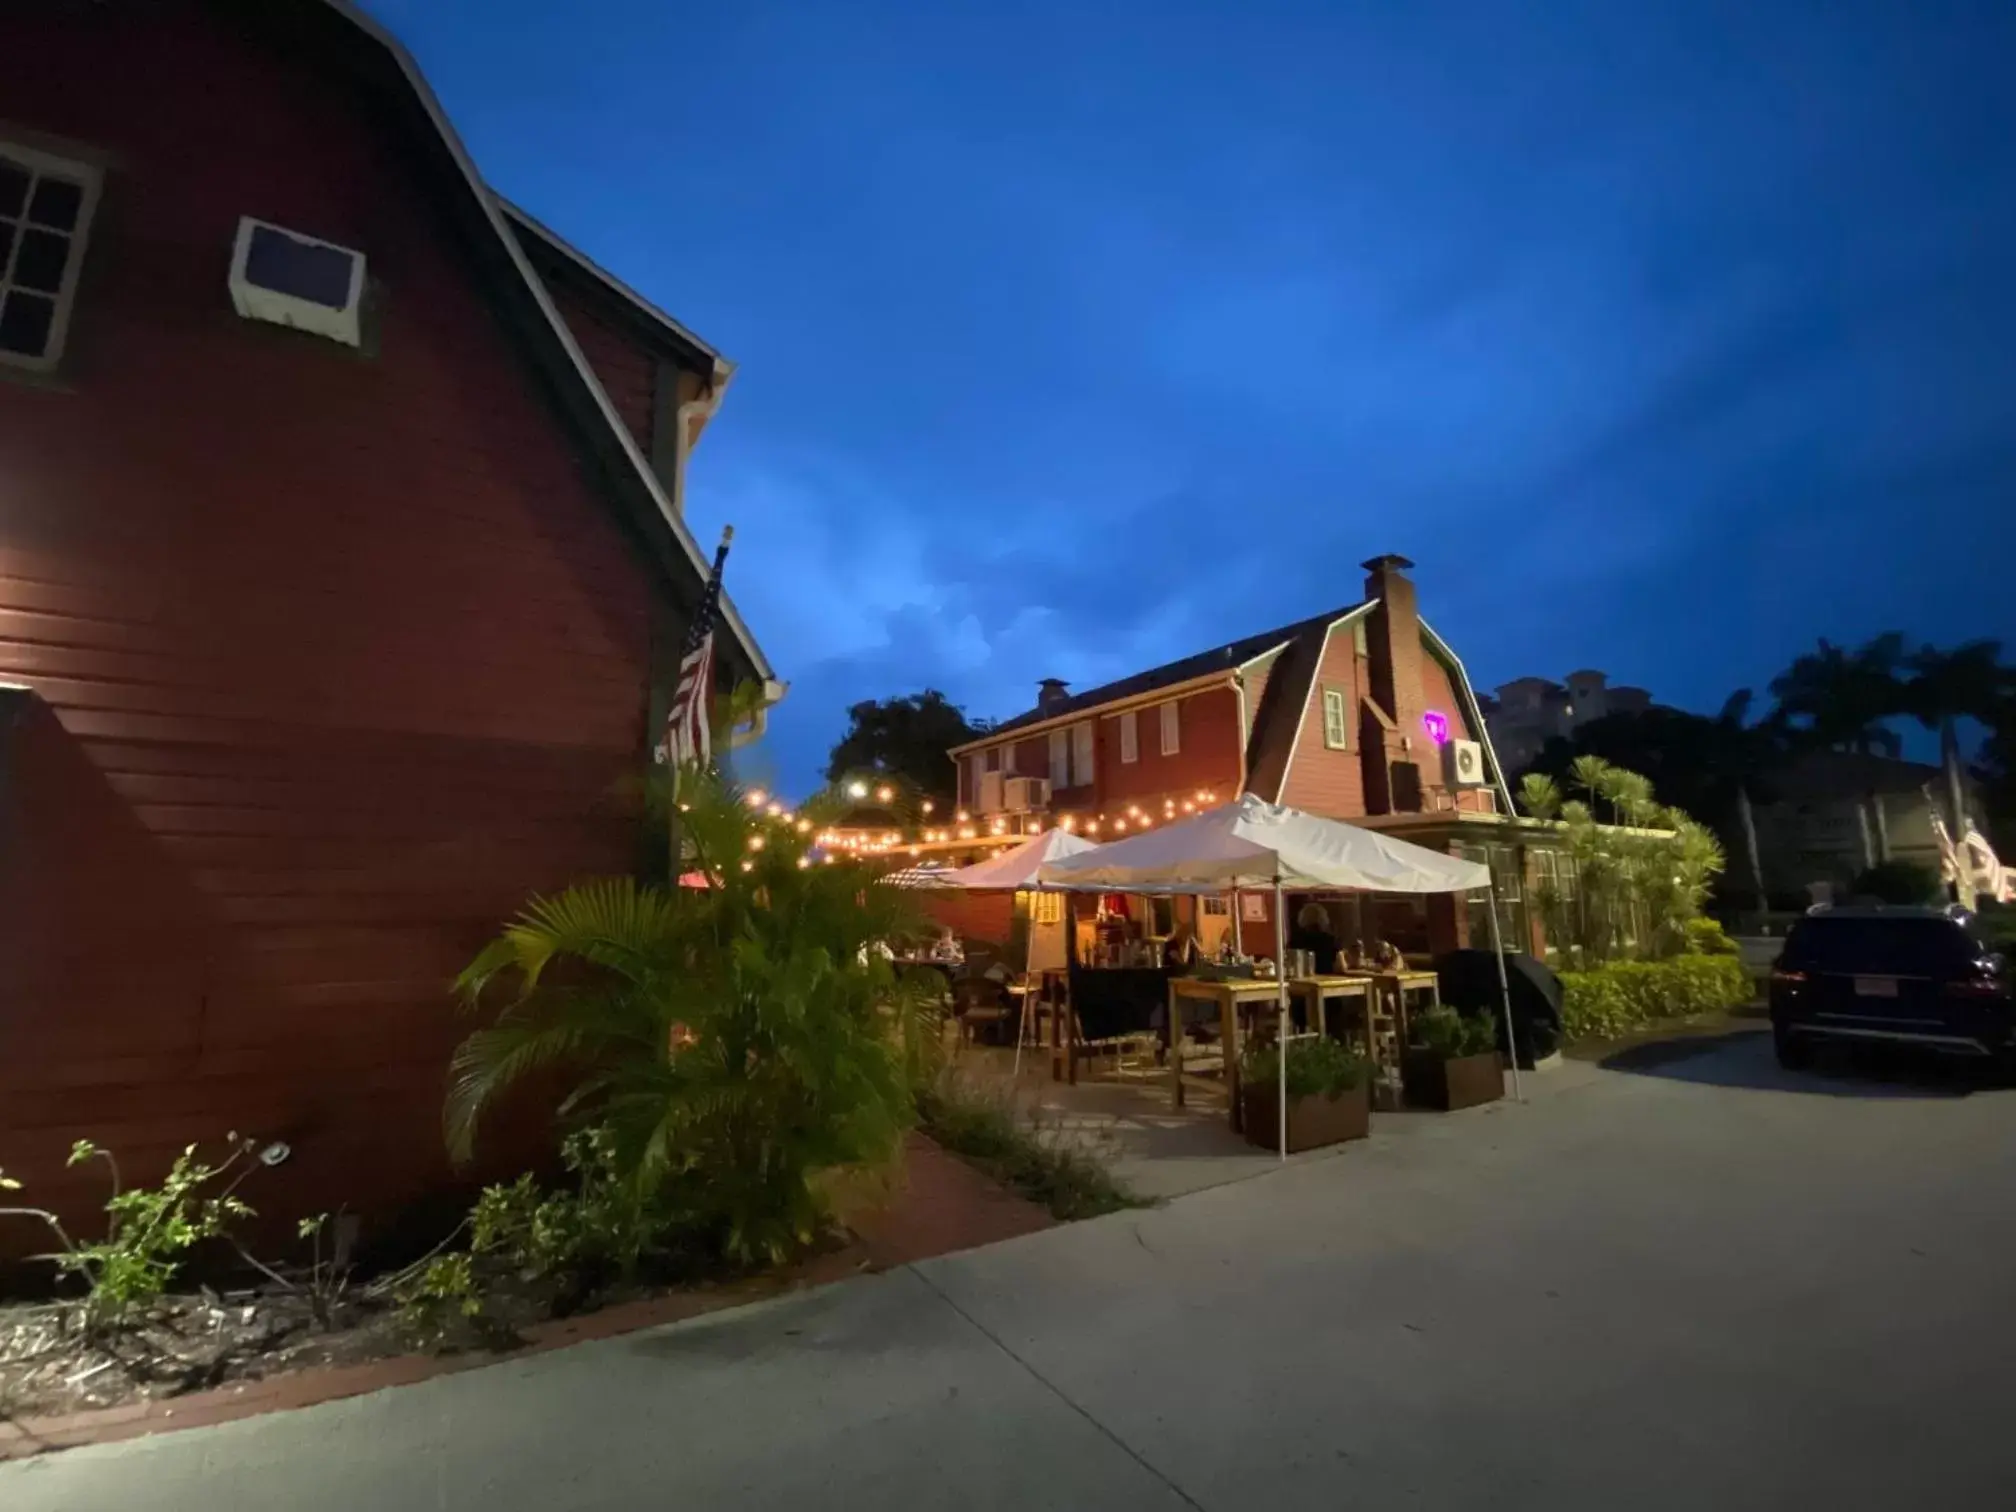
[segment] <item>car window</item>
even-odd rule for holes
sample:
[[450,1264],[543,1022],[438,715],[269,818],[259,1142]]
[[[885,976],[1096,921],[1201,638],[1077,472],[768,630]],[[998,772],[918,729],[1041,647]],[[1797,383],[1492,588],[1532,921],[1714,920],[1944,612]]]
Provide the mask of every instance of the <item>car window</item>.
[[1957,921],[1933,918],[1808,918],[1795,925],[1787,943],[1786,956],[1793,965],[1820,971],[1917,976],[1938,976],[1964,969],[1980,952],[1980,947]]

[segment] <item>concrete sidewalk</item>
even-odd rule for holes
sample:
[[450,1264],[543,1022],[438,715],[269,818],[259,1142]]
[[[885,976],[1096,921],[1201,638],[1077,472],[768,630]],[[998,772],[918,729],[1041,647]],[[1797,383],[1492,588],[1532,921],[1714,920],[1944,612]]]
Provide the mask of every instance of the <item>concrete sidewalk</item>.
[[1173,1201],[694,1322],[291,1414],[0,1466],[0,1505],[13,1512],[53,1509],[628,1509],[640,1507],[1001,1508],[1600,1508],[2002,1506],[2016,1480],[2016,1332],[2008,1303],[2016,1231],[2016,1095],[1777,1074],[1764,1036],[1746,1034],[1634,1074],[1588,1068],[1552,1096],[1422,1123],[1344,1153]]

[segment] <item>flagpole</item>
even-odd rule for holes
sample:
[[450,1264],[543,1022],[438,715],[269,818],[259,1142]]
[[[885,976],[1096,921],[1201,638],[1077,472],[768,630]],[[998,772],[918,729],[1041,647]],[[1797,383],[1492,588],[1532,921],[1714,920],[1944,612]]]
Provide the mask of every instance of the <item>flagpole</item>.
[[[672,725],[678,713],[678,691],[675,685],[672,709],[668,711],[666,744],[669,784],[667,831],[670,888],[677,890],[683,870],[683,835],[678,801],[681,765],[679,743],[673,739]],[[689,628],[681,658],[680,672],[696,644],[710,636],[718,611],[722,576],[734,533],[732,524],[724,527],[702,595]],[[694,688],[692,696],[698,702],[698,718],[712,722],[711,656],[708,663],[708,686]]]

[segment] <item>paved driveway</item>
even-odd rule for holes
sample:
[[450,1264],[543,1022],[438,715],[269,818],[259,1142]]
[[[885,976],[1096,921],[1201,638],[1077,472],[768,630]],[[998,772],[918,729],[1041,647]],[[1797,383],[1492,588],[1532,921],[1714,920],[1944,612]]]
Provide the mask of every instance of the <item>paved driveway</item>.
[[1753,1033],[1635,1072],[1566,1067],[1530,1105],[1391,1122],[1370,1146],[1181,1198],[1162,1209],[1078,1225],[742,1311],[325,1407],[0,1467],[0,1505],[17,1512],[54,1508],[486,1509],[721,1507],[1395,1508],[2008,1507],[2016,1489],[2016,1094],[1832,1077],[1781,1078]]

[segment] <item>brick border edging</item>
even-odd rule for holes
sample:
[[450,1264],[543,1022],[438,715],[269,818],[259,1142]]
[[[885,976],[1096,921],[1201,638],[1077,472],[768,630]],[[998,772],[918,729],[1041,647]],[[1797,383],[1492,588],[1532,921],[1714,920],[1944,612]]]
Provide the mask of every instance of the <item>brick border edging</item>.
[[[914,1134],[907,1145],[904,1196],[880,1217],[896,1216],[892,1233],[879,1239],[871,1222],[840,1250],[814,1257],[785,1272],[629,1302],[585,1314],[536,1324],[523,1331],[524,1344],[512,1350],[395,1356],[355,1364],[313,1367],[199,1392],[43,1418],[0,1419],[0,1464],[66,1449],[212,1425],[279,1411],[296,1409],[519,1360],[525,1357],[682,1321],[1056,1226],[1049,1214],[997,1185],[927,1140]],[[900,1221],[906,1208],[939,1209],[947,1201],[966,1204],[977,1221],[950,1231],[928,1222],[920,1244],[918,1226]]]

